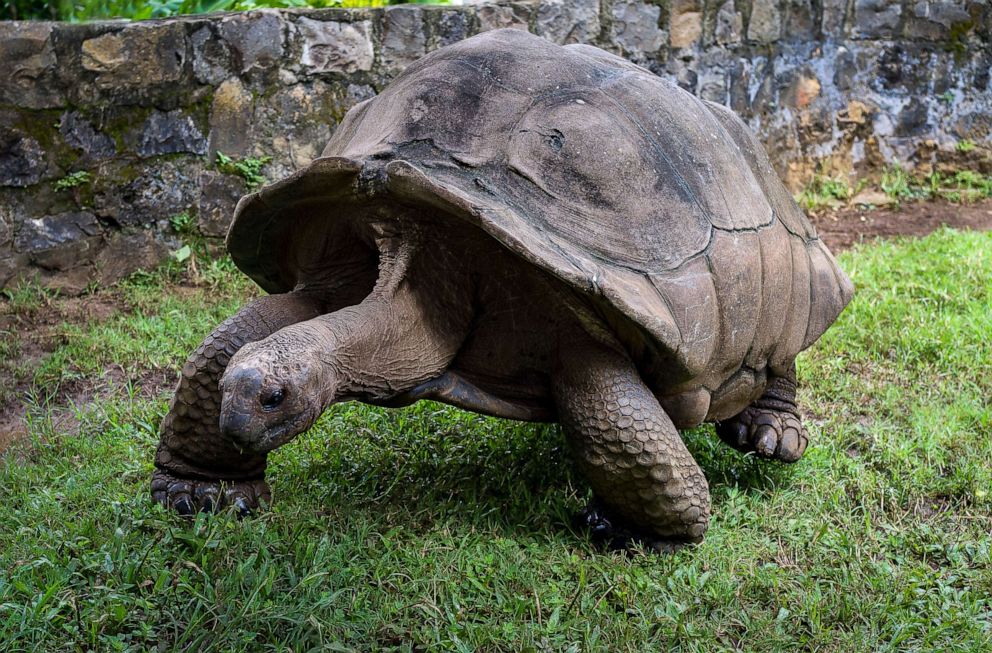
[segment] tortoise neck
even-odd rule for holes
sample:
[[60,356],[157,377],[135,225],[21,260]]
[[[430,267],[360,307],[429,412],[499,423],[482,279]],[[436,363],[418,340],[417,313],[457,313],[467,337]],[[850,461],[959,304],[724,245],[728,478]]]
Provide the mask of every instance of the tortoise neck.
[[469,289],[453,287],[460,280],[449,273],[431,274],[429,256],[424,256],[420,262],[408,260],[413,255],[400,249],[397,260],[384,269],[376,288],[363,302],[314,319],[310,323],[325,342],[319,347],[325,380],[324,408],[336,402],[352,399],[379,401],[388,399],[442,374],[449,366],[467,335],[472,315]]

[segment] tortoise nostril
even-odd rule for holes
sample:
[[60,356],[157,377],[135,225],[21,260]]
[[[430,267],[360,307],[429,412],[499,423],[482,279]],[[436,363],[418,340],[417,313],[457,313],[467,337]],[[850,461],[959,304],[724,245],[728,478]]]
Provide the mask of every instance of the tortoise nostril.
[[284,389],[278,388],[276,389],[263,392],[260,398],[260,403],[263,409],[268,410],[272,410],[278,407],[283,401],[285,397]]

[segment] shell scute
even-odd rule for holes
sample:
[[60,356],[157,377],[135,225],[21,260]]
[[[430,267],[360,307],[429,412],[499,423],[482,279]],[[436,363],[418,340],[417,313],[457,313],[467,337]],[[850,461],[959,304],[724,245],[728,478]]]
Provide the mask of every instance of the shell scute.
[[745,364],[755,369],[765,365],[780,344],[792,302],[792,269],[793,261],[790,241],[794,239],[780,222],[776,222],[762,232],[758,242],[760,249],[760,298],[755,299],[760,303],[759,322],[756,327],[754,340],[745,359]]
[[[682,380],[687,381],[704,372],[718,349],[719,327],[719,302],[711,271],[704,256],[696,256],[677,271],[651,277],[652,284],[670,309],[679,338],[674,351],[683,369]],[[671,369],[663,372],[671,375]]]
[[714,376],[711,387],[718,385],[718,379],[724,379],[741,365],[754,340],[761,315],[761,282],[760,237],[758,233],[750,231],[734,232],[717,231],[713,243],[707,252],[707,261],[712,272],[715,294],[719,302],[719,326],[718,349],[708,365],[708,372]]
[[508,172],[501,187],[512,202],[527,206],[544,205],[546,210],[528,215],[550,232],[564,237],[571,245],[611,263],[627,266],[642,272],[675,268],[706,246],[712,226],[690,187],[671,182],[679,173],[668,161],[655,156],[654,148],[628,116],[618,114],[609,98],[589,89],[553,96],[532,107],[517,125],[507,147]]

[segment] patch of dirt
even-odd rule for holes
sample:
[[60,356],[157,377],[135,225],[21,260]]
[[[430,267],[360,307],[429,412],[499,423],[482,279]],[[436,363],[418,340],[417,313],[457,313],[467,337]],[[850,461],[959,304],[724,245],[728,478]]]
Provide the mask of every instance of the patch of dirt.
[[[26,420],[33,373],[39,364],[65,340],[61,328],[66,324],[86,325],[104,322],[117,313],[130,310],[123,298],[111,290],[81,297],[55,297],[40,299],[38,304],[17,311],[10,302],[0,296],[0,337],[9,338],[17,342],[16,354],[12,360],[0,360],[0,454],[14,441],[27,436]],[[110,369],[104,377],[96,379],[78,379],[62,384],[50,398],[36,397],[56,407],[54,412],[55,427],[61,431],[71,431],[78,427],[71,406],[86,404],[125,384],[127,380],[122,369]],[[175,372],[160,370],[145,370],[134,382],[144,396],[155,396],[174,382]]]
[[849,248],[856,244],[880,237],[909,236],[922,236],[930,233],[943,225],[957,229],[992,230],[992,199],[969,204],[954,204],[947,202],[923,202],[905,203],[898,207],[868,209],[853,207],[829,211],[810,216],[820,236],[834,253]]

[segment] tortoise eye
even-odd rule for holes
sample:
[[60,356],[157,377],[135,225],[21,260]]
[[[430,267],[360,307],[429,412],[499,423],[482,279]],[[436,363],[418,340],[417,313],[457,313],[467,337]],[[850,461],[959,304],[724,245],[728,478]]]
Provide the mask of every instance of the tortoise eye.
[[283,402],[285,395],[284,391],[281,389],[276,389],[263,394],[260,398],[260,402],[263,409],[268,410],[272,410],[278,407]]

